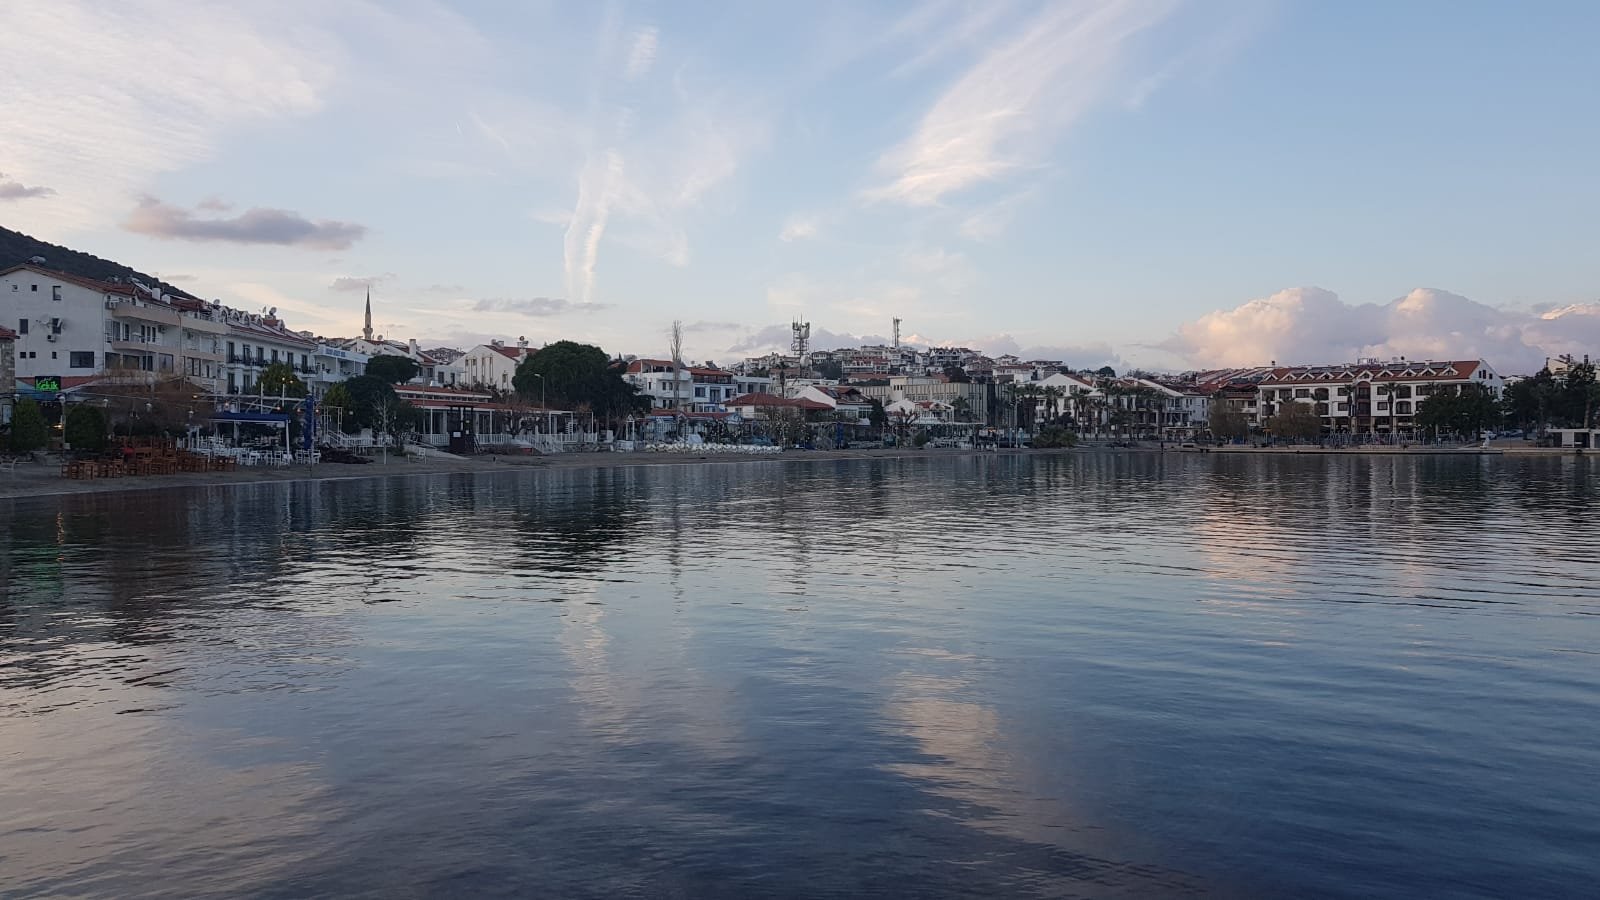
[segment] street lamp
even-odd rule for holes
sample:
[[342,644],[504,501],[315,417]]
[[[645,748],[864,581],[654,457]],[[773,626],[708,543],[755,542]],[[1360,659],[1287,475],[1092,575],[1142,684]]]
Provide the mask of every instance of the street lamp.
[[529,373],[531,376],[539,379],[541,387],[541,410],[544,414],[546,418],[546,433],[550,432],[549,413],[546,401],[546,380],[542,374],[538,373]]

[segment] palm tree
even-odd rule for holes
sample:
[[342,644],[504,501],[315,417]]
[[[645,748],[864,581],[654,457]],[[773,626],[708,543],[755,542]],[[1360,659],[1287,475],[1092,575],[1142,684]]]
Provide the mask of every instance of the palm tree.
[[1054,423],[1060,413],[1065,392],[1063,388],[1056,386],[1047,386],[1042,388],[1042,392],[1048,421]]

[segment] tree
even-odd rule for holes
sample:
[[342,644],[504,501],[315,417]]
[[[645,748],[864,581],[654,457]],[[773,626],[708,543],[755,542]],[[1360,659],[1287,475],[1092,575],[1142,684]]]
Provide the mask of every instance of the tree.
[[952,413],[956,422],[967,422],[971,420],[971,405],[969,400],[965,397],[958,396],[952,399],[951,403]]
[[107,442],[107,418],[101,409],[87,404],[75,404],[68,409],[65,418],[63,435],[65,443],[75,450],[86,451],[99,451],[105,449]]
[[682,322],[678,320],[673,320],[669,334],[669,348],[670,360],[672,364],[674,409],[682,411],[682,375],[684,368],[682,359],[683,349],[683,329]]
[[417,377],[421,370],[419,363],[408,357],[389,354],[380,354],[370,358],[365,369],[365,375],[379,378],[391,385],[406,383]]
[[870,425],[881,433],[888,423],[888,415],[882,402],[875,398],[869,398],[870,408],[868,414]]
[[1419,426],[1432,429],[1436,432],[1450,432],[1473,437],[1480,432],[1493,426],[1502,416],[1499,404],[1492,393],[1482,385],[1468,383],[1455,388],[1437,388],[1417,406],[1416,421]]
[[9,441],[10,450],[15,453],[26,453],[45,447],[48,442],[48,429],[43,415],[37,403],[31,400],[18,400],[14,406]]
[[971,383],[971,377],[963,367],[954,365],[944,367],[943,374],[948,382],[953,383]]
[[342,389],[343,396],[337,399],[348,401],[345,409],[344,426],[347,431],[356,431],[362,428],[372,428],[375,434],[384,431],[393,408],[398,401],[394,388],[388,381],[373,375],[363,375],[351,378],[329,390],[331,395],[335,389]]
[[279,362],[269,365],[263,370],[258,380],[260,394],[268,396],[304,397],[307,391],[305,383],[297,376],[288,364]]
[[324,412],[338,410],[335,414],[338,418],[340,426],[349,433],[359,430],[360,426],[355,423],[353,416],[353,400],[344,382],[329,387],[318,405]]
[[1564,385],[1558,383],[1546,367],[1533,376],[1513,383],[1506,390],[1503,402],[1506,424],[1529,431],[1542,432],[1550,423],[1553,410]]
[[1222,440],[1243,440],[1249,436],[1249,422],[1245,414],[1224,398],[1214,398],[1210,403],[1207,416],[1208,426],[1213,436]]
[[819,377],[836,381],[843,380],[843,372],[842,363],[836,360],[823,360],[813,364]]
[[512,386],[525,398],[541,397],[541,383],[546,401],[571,409],[586,404],[604,421],[614,421],[622,416],[648,410],[647,401],[642,401],[636,388],[622,378],[622,366],[614,365],[602,349],[596,346],[563,340],[552,343],[524,358],[518,365]]
[[1097,375],[1110,378],[1116,378],[1116,372],[1111,366],[1107,365],[1095,371]]
[[1075,446],[1077,442],[1077,435],[1068,429],[1060,426],[1051,425],[1043,428],[1033,439],[1032,446],[1039,449],[1049,449],[1070,448]]
[[1279,405],[1277,412],[1268,422],[1268,431],[1275,437],[1292,440],[1310,440],[1320,436],[1322,427],[1321,419],[1311,405],[1294,401],[1285,401]]

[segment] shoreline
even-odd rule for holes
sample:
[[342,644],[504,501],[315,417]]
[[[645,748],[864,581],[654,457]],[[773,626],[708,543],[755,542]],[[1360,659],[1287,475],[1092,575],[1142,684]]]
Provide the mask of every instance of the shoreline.
[[308,467],[242,469],[232,472],[185,473],[71,481],[60,476],[57,465],[19,463],[15,471],[0,475],[0,502],[43,497],[124,492],[178,488],[353,480],[465,473],[474,474],[569,468],[605,468],[769,462],[784,464],[875,459],[917,459],[986,456],[1021,456],[1114,453],[1195,455],[1218,454],[1247,455],[1407,456],[1594,457],[1571,449],[1519,447],[1464,448],[1408,447],[1325,448],[1309,445],[1301,447],[1218,447],[1191,449],[1152,446],[1114,447],[1089,445],[1068,449],[1003,448],[998,450],[889,448],[830,451],[790,451],[768,455],[712,453],[594,452],[521,457],[494,456],[478,457],[431,456],[419,461],[394,456],[387,464],[375,461],[364,465],[323,463]]

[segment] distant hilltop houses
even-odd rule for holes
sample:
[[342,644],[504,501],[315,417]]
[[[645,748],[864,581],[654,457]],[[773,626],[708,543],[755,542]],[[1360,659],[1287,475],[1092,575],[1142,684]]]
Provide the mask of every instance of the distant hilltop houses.
[[[647,418],[707,421],[800,415],[813,420],[919,426],[1059,423],[1078,432],[1185,441],[1206,432],[1214,415],[1260,430],[1287,409],[1316,418],[1324,432],[1402,435],[1416,431],[1419,406],[1430,396],[1476,386],[1496,399],[1513,383],[1484,359],[1371,358],[1311,365],[1269,365],[1171,374],[1075,370],[1060,360],[994,356],[970,347],[916,347],[898,343],[812,351],[803,339],[792,352],[773,352],[727,365],[649,355],[613,357],[613,367],[648,406]],[[361,335],[339,339],[296,330],[272,308],[245,310],[202,298],[135,274],[93,278],[53,268],[48,258],[36,256],[0,269],[0,398],[66,399],[98,382],[179,379],[223,405],[231,398],[265,394],[260,381],[268,367],[287,366],[314,399],[361,373],[376,356],[399,356],[415,362],[415,378],[398,388],[409,402],[438,413],[437,432],[449,432],[444,411],[472,408],[507,411],[545,399],[515,396],[518,367],[538,350],[525,335],[464,348],[432,347],[375,333],[369,291]],[[1567,357],[1549,360],[1547,370],[1558,376],[1582,362]]]

